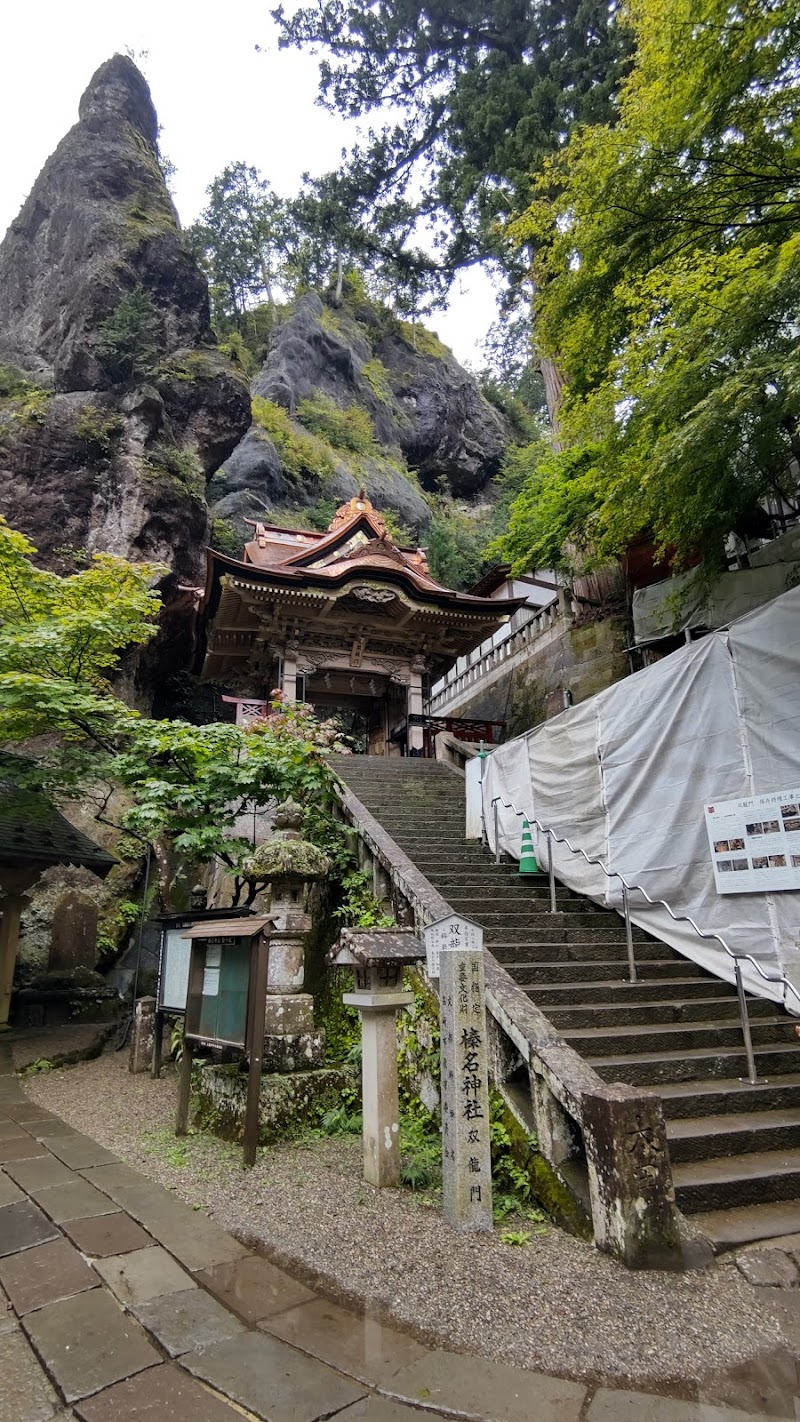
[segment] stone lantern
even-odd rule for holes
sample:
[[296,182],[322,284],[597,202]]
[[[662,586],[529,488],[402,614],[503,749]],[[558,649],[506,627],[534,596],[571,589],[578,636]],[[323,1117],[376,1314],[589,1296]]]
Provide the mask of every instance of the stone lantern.
[[359,1009],[362,1029],[362,1078],[364,1179],[377,1187],[397,1186],[400,1174],[398,1074],[397,1062],[396,1011],[413,1002],[413,994],[402,989],[403,968],[425,958],[424,946],[411,930],[370,930],[344,929],[327,959],[330,966],[353,966],[355,982],[353,993],[343,993],[343,1002]]
[[326,877],[330,869],[330,860],[322,851],[300,835],[303,808],[289,799],[275,811],[273,833],[267,841],[257,847],[243,866],[248,879],[265,882],[271,890],[270,913],[273,923],[270,944],[265,1027],[264,1061],[266,1070],[285,1073],[316,1068],[322,1064],[325,1034],[314,1030],[312,995],[304,992],[304,946],[312,921],[308,908],[312,886]]

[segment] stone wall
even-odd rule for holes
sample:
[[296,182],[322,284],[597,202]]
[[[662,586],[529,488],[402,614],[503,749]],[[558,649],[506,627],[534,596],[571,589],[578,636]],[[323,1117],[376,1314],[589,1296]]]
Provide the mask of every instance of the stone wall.
[[609,617],[602,621],[568,625],[565,618],[558,628],[530,646],[525,653],[488,670],[485,676],[450,699],[438,698],[433,714],[461,716],[506,722],[509,739],[558,714],[567,704],[567,693],[571,694],[572,704],[577,704],[631,673],[626,648],[628,636],[625,621],[620,617]]

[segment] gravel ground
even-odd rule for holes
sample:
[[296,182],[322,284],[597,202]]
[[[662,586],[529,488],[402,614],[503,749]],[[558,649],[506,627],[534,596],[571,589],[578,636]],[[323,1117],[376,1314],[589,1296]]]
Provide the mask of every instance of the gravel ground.
[[717,1265],[701,1273],[630,1272],[554,1227],[522,1248],[502,1244],[497,1232],[492,1236],[457,1236],[446,1228],[437,1210],[408,1191],[377,1191],[362,1182],[359,1140],[328,1139],[268,1148],[251,1171],[242,1170],[240,1149],[201,1133],[178,1142],[172,1132],[176,1077],[169,1068],[161,1081],[127,1074],[125,1054],[107,1053],[98,1060],[24,1079],[29,1098],[52,1110],[193,1205],[206,1208],[224,1228],[334,1297],[388,1318],[426,1342],[564,1376],[707,1398],[725,1395],[732,1374],[763,1373],[773,1350],[786,1346],[778,1322],[732,1264]]

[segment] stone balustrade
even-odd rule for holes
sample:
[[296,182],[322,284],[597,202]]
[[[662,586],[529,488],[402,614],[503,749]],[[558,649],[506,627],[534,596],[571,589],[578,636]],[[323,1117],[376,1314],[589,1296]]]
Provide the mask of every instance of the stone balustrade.
[[428,715],[444,715],[452,704],[460,701],[493,671],[504,666],[520,655],[527,655],[534,645],[547,635],[573,623],[576,605],[566,590],[562,589],[551,603],[539,609],[523,608],[513,614],[507,625],[464,657],[460,658],[445,676],[433,685],[425,710]]

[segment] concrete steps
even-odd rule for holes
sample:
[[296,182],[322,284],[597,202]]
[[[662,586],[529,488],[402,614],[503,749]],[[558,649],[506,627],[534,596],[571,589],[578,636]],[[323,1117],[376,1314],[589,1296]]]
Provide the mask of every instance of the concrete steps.
[[484,846],[464,839],[463,779],[432,761],[334,758],[336,769],[400,847],[454,908],[483,925],[487,947],[568,1042],[607,1080],[657,1090],[662,1097],[678,1202],[718,1250],[800,1231],[800,1043],[794,1031],[795,1021],[770,1001],[750,1000],[750,1014],[755,1055],[761,1080],[755,1087],[748,1083],[735,989],[638,928],[633,929],[638,982],[629,982],[624,924],[618,914],[558,884],[556,914],[551,914],[547,877],[523,878],[512,861],[495,862]]

